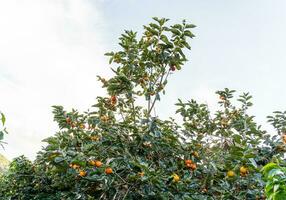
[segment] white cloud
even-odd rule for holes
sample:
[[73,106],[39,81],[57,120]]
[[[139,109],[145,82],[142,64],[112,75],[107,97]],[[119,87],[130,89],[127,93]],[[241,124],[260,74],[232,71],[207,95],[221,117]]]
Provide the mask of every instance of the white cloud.
[[6,114],[9,133],[5,139],[8,144],[3,154],[11,158],[23,154],[33,159],[36,151],[40,150],[42,145],[41,140],[46,137],[55,133],[56,128],[51,111],[51,106],[55,104],[63,105],[69,108],[73,107],[84,110],[92,104],[97,96],[103,92],[96,80],[96,74],[106,74],[106,62],[102,59],[106,48],[100,41],[103,36],[103,18],[96,5],[84,0],[44,0],[40,1],[34,0],[14,0],[4,1],[0,0],[0,90],[1,94],[0,103],[0,110]]

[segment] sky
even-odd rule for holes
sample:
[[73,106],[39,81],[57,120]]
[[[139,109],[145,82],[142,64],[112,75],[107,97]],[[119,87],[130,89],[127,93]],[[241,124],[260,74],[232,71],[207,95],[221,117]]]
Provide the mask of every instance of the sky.
[[8,134],[5,138],[5,150],[0,149],[0,153],[10,159],[23,154],[31,159],[35,158],[36,154],[44,144],[41,140],[54,134],[58,129],[53,119],[51,105],[62,105],[68,109],[75,108],[84,111],[94,104],[97,96],[105,94],[95,75],[110,76],[111,72],[104,53],[118,49],[118,38],[125,29],[142,32],[142,25],[149,23],[154,16],[169,18],[171,23],[177,23],[185,19],[189,22],[198,25],[193,31],[196,36],[191,42],[192,51],[187,54],[189,60],[181,71],[171,76],[167,89],[167,93],[156,110],[163,117],[174,116],[175,107],[173,105],[179,97],[183,100],[195,99],[210,106],[211,111],[215,109],[218,98],[214,92],[227,87],[241,92],[250,92],[253,96],[254,105],[250,111],[256,116],[256,120],[266,129],[271,130],[266,123],[266,116],[277,110],[286,110],[286,94],[285,89],[286,59],[284,55],[286,46],[286,1],[282,0],[271,1],[267,0],[239,1],[217,0],[206,0],[202,1],[188,0],[171,1],[167,0],[123,0],[8,0],[0,0],[0,110],[6,114]]

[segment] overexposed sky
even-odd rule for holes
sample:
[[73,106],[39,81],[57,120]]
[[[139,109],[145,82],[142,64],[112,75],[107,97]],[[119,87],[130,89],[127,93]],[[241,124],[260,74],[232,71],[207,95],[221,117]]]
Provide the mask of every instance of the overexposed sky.
[[220,0],[216,1],[208,0],[203,1],[187,0],[174,1],[158,0],[136,1],[131,0],[0,0],[0,110],[6,114],[9,133],[4,140],[8,143],[5,150],[0,150],[8,159],[23,154],[33,159],[42,146],[41,140],[55,133],[57,128],[53,120],[51,105],[58,105],[85,110],[91,106],[95,101],[96,96],[103,94],[100,83],[96,82],[96,75],[109,75],[107,59],[103,54],[108,51],[118,48],[117,39],[124,29],[142,30],[142,25],[150,22],[152,16],[171,18],[171,23],[179,22],[183,19],[198,25],[194,32],[197,37],[191,42],[192,50],[188,55],[190,61],[186,65],[182,71],[171,77],[166,95],[157,110],[161,116],[172,116],[175,109],[173,105],[179,97],[185,100],[194,98],[208,104],[214,109],[217,98],[214,91],[227,87],[242,92],[250,92],[254,97],[254,106],[251,111],[265,127],[266,116],[275,110],[286,110],[286,94],[285,90],[286,60],[284,54],[286,46],[286,2],[282,0],[271,1],[267,0],[239,1]]

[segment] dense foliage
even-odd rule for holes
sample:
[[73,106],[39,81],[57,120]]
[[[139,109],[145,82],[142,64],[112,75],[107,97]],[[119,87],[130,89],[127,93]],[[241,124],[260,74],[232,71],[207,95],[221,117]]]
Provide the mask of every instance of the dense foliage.
[[267,181],[265,189],[266,194],[269,200],[276,200],[285,199],[286,197],[286,168],[285,166],[283,167],[275,163],[270,163],[263,167],[263,172],[265,177]]
[[200,200],[215,199],[264,199],[264,182],[261,171],[262,167],[269,162],[276,162],[282,160],[285,152],[286,130],[285,113],[277,112],[269,120],[277,130],[277,134],[270,135],[254,122],[254,116],[249,115],[248,108],[252,106],[250,93],[239,94],[237,102],[234,97],[236,91],[225,89],[217,92],[220,109],[212,114],[206,104],[201,104],[194,100],[186,101],[179,100],[177,104],[177,114],[182,118],[182,124],[171,118],[163,120],[156,116],[154,109],[165,91],[169,76],[177,72],[187,60],[184,51],[190,48],[189,39],[195,37],[190,30],[196,26],[184,22],[166,27],[167,19],[154,18],[154,22],[144,27],[143,37],[138,38],[136,32],[126,31],[120,39],[121,51],[106,53],[110,58],[110,63],[115,63],[114,77],[107,79],[98,77],[107,91],[107,96],[97,98],[97,102],[89,111],[81,113],[76,110],[67,111],[61,106],[53,106],[54,118],[60,129],[55,135],[44,140],[47,144],[37,156],[35,161],[31,162],[24,157],[17,158],[11,163],[9,171],[0,179],[0,199],[89,199],[196,199]]

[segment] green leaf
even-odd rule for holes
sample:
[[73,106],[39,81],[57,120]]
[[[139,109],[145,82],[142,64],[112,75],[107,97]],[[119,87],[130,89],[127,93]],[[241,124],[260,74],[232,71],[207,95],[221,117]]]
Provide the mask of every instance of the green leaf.
[[53,160],[57,163],[59,163],[65,160],[63,157],[57,157]]
[[176,24],[171,27],[181,30],[180,31],[184,30],[183,29],[183,26],[180,24]]
[[184,35],[187,36],[191,38],[195,37],[195,36],[191,31],[187,30],[188,31],[184,31]]
[[241,144],[242,136],[237,134],[236,133],[233,137],[235,142],[239,144]]
[[263,167],[262,170],[264,174],[268,174],[272,169],[278,168],[278,165],[274,163],[269,163]]
[[4,114],[2,112],[1,115],[1,120],[4,127],[6,119]]
[[197,26],[193,24],[188,24],[187,23],[186,28],[195,28]]
[[280,186],[279,184],[275,184],[273,188],[274,193],[275,192],[278,191],[278,190]]
[[285,200],[286,195],[286,191],[284,190],[285,191],[280,191],[276,193],[275,194],[273,198],[273,200]]
[[191,46],[185,41],[181,43],[186,47],[186,48],[190,50],[191,48]]
[[258,167],[256,161],[255,162],[254,158],[251,158],[249,159],[253,166],[256,168]]
[[150,25],[150,27],[160,30],[160,27],[156,24],[152,23],[148,24]]
[[95,175],[85,177],[85,179],[91,181],[95,182],[104,180],[105,177],[101,175],[99,175],[93,174]]
[[0,142],[4,137],[4,132],[2,131],[0,131]]
[[168,39],[166,35],[161,35],[160,39],[165,43],[168,45],[173,46],[173,45]]
[[271,178],[278,175],[283,175],[283,173],[278,167],[277,169],[273,168],[275,169],[270,170],[268,174],[268,178]]
[[182,33],[180,31],[174,28],[172,28],[171,31],[174,35],[180,35]]

